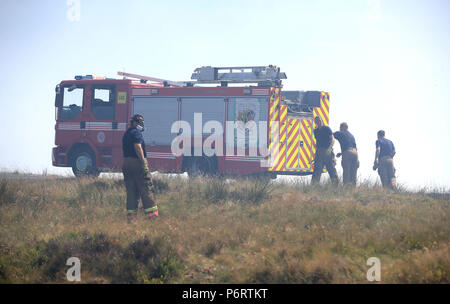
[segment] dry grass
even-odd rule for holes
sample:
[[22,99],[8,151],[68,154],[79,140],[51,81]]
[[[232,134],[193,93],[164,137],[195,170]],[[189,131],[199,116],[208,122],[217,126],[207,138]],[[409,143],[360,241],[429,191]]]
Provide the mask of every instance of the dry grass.
[[42,179],[28,180],[0,180],[0,282],[22,283],[37,282],[42,283],[65,282],[66,259],[75,255],[82,260],[82,283],[366,283],[367,258],[374,256],[381,260],[382,272],[382,283],[450,283],[450,215],[449,211],[450,195],[444,190],[410,193],[405,191],[387,192],[367,182],[356,189],[330,186],[312,187],[306,184],[269,183],[265,181],[240,180],[159,178],[155,180],[160,216],[158,220],[150,222],[140,217],[134,224],[127,224],[125,216],[125,189],[121,180],[109,179],[59,179],[45,175]]

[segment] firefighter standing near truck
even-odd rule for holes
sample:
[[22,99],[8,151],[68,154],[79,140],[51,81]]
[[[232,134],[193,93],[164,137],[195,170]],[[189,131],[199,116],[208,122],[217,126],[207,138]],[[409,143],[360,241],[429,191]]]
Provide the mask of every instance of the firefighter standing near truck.
[[145,143],[142,134],[144,130],[144,116],[137,114],[131,117],[130,126],[125,133],[122,139],[122,144],[124,160],[122,169],[126,188],[127,196],[126,206],[127,212],[127,218],[129,222],[136,220],[137,216],[139,197],[142,201],[145,217],[149,219],[153,219],[158,217],[158,208],[155,202],[154,197],[152,180],[146,156]]
[[395,148],[393,142],[385,138],[385,130],[381,130],[377,132],[376,150],[374,164],[373,168],[374,170],[378,169],[378,173],[380,177],[383,187],[386,188],[395,189],[396,185],[395,170],[393,162],[393,158],[396,153]]
[[359,165],[358,155],[355,138],[348,130],[348,123],[344,122],[340,124],[340,131],[338,131],[333,134],[335,139],[339,141],[341,149],[341,153],[336,154],[339,158],[342,154],[342,159],[341,163],[343,170],[343,181],[344,185],[349,184],[356,186],[356,182],[357,172]]
[[329,127],[324,125],[322,119],[317,115],[314,120],[317,127],[314,131],[314,136],[316,139],[316,152],[314,162],[314,171],[312,177],[312,184],[320,182],[320,177],[325,166],[329,174],[331,180],[334,184],[338,184],[338,180],[337,173],[335,167],[335,159],[334,154],[332,149],[334,142],[333,132]]

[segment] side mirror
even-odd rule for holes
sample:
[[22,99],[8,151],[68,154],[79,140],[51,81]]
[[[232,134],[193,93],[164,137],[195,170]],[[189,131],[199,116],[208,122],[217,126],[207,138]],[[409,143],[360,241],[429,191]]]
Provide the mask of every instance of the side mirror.
[[56,84],[55,91],[56,95],[55,96],[55,107],[58,107],[62,105],[62,96],[61,91],[59,83],[57,86]]

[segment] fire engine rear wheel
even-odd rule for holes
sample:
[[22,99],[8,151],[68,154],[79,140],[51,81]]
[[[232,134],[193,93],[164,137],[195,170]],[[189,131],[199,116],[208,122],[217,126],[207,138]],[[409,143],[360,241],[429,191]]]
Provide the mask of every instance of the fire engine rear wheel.
[[215,157],[207,157],[205,156],[201,157],[191,157],[187,164],[187,171],[188,175],[192,177],[207,176],[211,176],[217,174],[217,158]]
[[92,152],[86,149],[82,149],[75,152],[72,158],[72,171],[76,177],[85,177],[87,176],[92,177],[98,177],[100,172],[96,169],[95,158]]

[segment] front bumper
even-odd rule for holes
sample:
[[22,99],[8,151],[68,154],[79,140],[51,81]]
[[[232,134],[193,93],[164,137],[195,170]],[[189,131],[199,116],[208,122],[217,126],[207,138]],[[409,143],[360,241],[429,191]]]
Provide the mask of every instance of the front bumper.
[[52,149],[52,164],[53,166],[62,167],[67,167],[69,166],[67,162],[67,150],[66,148],[61,146],[57,146]]

